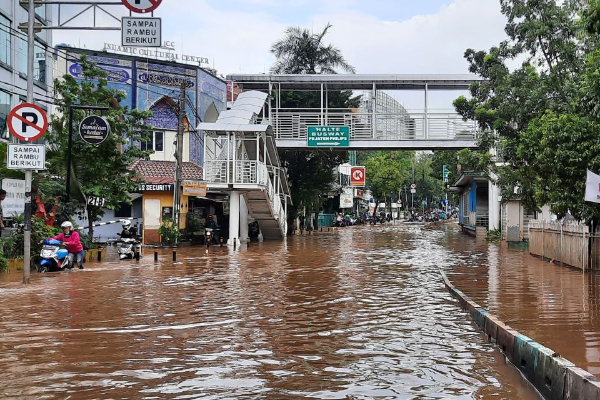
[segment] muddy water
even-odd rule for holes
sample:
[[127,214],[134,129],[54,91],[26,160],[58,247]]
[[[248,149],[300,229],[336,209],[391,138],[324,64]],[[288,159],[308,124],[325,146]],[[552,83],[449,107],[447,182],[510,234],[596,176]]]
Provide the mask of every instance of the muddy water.
[[462,235],[451,229],[440,243],[455,251],[459,261],[449,274],[450,280],[465,293],[517,330],[559,353],[570,361],[600,377],[600,274],[596,273],[583,274],[580,270],[547,262],[529,255],[527,247],[491,244]]
[[261,243],[235,253],[222,248],[179,250],[179,263],[173,264],[170,251],[162,253],[159,264],[148,253],[140,263],[112,261],[88,265],[85,270],[32,276],[33,285],[22,287],[19,275],[4,276],[0,282],[0,398],[37,399],[481,399],[537,399],[537,395],[474,326],[444,288],[438,268],[451,272],[473,269],[484,278],[488,260],[485,249],[470,243],[467,249],[447,250],[460,244],[455,233],[411,227],[374,227],[343,228],[333,233],[291,238],[285,243]]

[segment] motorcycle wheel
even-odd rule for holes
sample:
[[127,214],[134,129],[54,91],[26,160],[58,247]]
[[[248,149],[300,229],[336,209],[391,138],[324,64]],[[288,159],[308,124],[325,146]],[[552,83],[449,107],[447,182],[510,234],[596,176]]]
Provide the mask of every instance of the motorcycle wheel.
[[37,270],[39,274],[40,273],[44,273],[48,272],[48,267],[46,266],[38,266]]

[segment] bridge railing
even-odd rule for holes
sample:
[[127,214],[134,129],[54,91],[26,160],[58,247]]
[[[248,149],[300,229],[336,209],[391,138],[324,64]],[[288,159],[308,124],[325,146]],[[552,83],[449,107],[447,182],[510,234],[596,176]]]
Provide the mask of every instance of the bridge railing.
[[349,126],[351,140],[443,140],[464,139],[471,140],[477,138],[477,124],[473,121],[463,121],[462,117],[456,113],[435,111],[426,113],[422,111],[401,113],[388,113],[356,112],[345,109],[329,109],[325,112],[313,109],[274,109],[272,113],[272,124],[277,139],[306,139],[308,127],[321,125],[334,126]]

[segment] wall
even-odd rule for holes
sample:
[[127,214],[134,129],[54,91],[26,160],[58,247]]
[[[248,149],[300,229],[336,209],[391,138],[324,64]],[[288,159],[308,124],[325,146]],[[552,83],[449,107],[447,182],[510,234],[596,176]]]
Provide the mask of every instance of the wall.
[[[173,192],[144,192],[142,199],[142,215],[145,215],[146,199],[156,199],[160,201],[161,223],[163,222],[162,213],[162,207],[173,207]],[[160,243],[160,239],[158,235],[158,229],[147,229],[144,226],[143,239],[143,244],[156,244]],[[188,207],[188,196],[181,196],[181,201],[184,206],[181,211],[180,222],[180,228],[185,230],[185,224]]]
[[[175,157],[176,149],[176,145],[173,143],[176,141],[176,137],[177,133],[174,131],[164,131],[163,152],[157,151],[150,155],[150,160],[161,161],[176,161]],[[186,132],[184,134],[183,157],[184,162],[190,162],[190,134]]]

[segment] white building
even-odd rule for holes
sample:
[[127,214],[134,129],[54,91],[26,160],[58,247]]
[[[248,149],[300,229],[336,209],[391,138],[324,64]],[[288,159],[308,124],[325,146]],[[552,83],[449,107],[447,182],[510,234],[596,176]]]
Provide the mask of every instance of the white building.
[[[9,135],[6,126],[6,118],[11,109],[26,100],[27,94],[26,90],[27,70],[27,34],[19,30],[19,24],[28,22],[28,10],[16,0],[0,0],[0,118],[1,140],[9,140]],[[43,29],[36,35],[34,55],[34,101],[50,114],[50,102],[53,97],[52,80],[52,30]],[[54,6],[45,4],[36,8],[36,22],[49,26]]]

